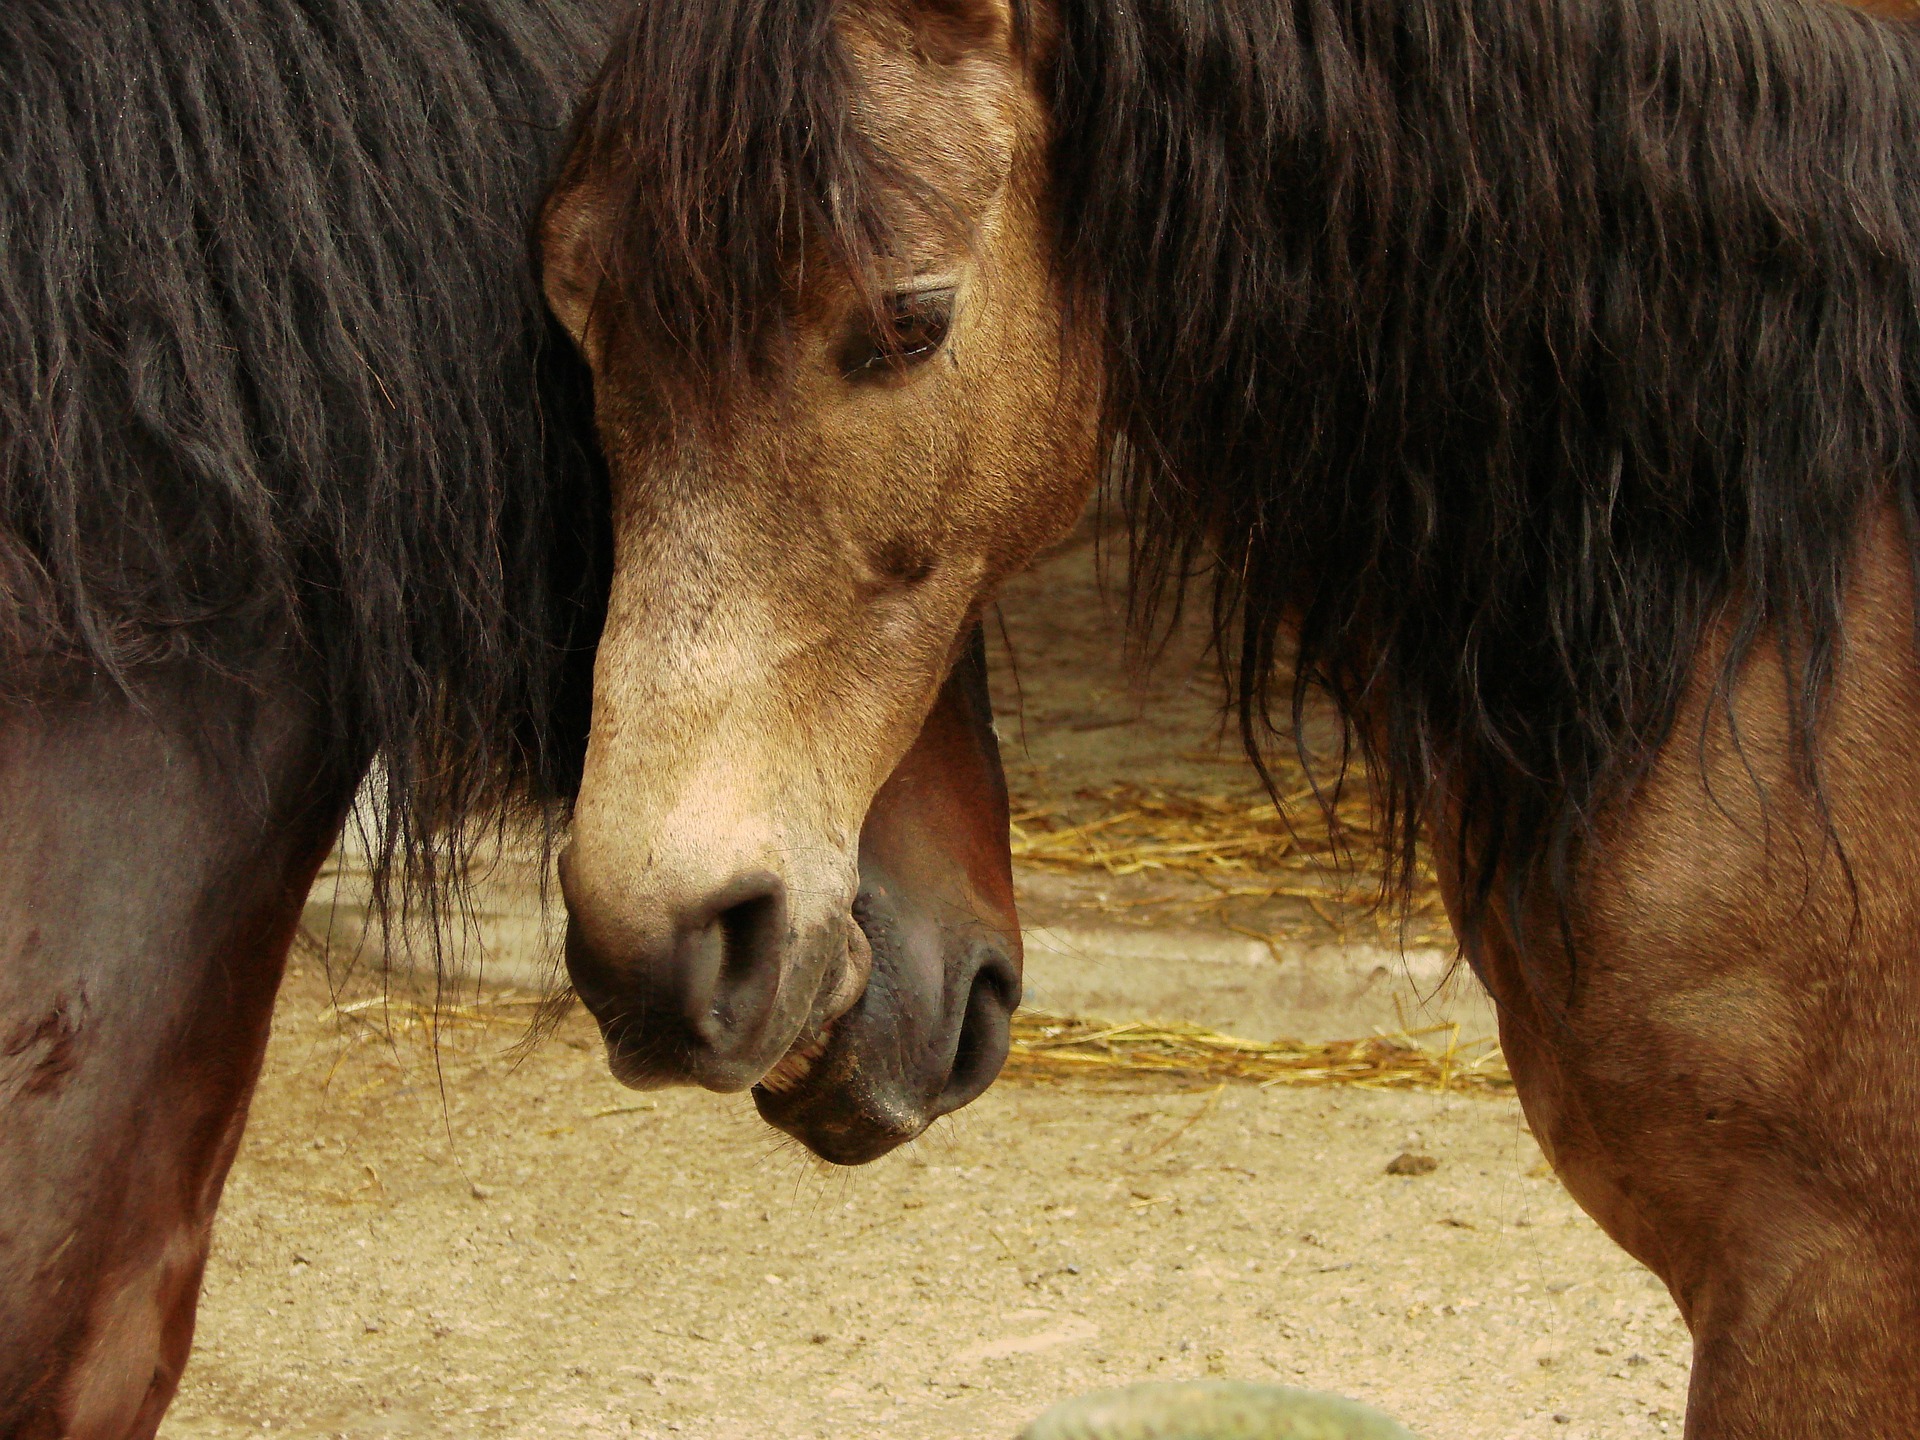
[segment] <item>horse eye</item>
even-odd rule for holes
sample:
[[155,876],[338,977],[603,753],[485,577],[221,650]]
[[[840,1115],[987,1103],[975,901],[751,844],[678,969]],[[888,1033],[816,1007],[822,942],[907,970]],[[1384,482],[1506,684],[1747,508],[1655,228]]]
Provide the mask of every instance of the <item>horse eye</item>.
[[870,317],[863,316],[842,350],[839,367],[847,380],[858,380],[899,373],[932,357],[943,346],[951,327],[955,290],[949,288],[898,292],[889,297],[880,315],[884,333],[876,334]]

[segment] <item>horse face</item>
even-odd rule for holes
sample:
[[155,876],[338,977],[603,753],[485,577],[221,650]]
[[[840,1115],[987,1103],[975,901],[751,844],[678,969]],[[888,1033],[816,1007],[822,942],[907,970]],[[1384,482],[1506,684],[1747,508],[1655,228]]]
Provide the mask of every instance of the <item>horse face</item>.
[[873,954],[867,983],[858,1001],[824,1036],[792,1052],[754,1090],[760,1114],[831,1161],[860,1164],[918,1135],[932,1120],[970,1102],[992,1082],[1008,1053],[1010,1018],[1019,998],[1021,953],[1007,838],[1007,801],[986,690],[985,646],[977,629],[911,749],[874,799],[861,834],[855,916]]
[[[614,478],[615,580],[595,672],[593,729],[563,873],[575,977],[603,1016],[621,1007],[637,1033],[665,1024],[699,1032],[666,1051],[634,1045],[626,1077],[744,1087],[783,1059],[817,1053],[830,1026],[862,1000],[873,955],[855,906],[860,863],[884,834],[893,887],[915,882],[898,833],[869,819],[870,804],[910,748],[994,586],[1070,525],[1093,482],[1094,388],[1067,360],[1038,203],[1047,165],[1044,109],[1002,11],[962,0],[857,0],[836,10],[839,39],[854,71],[857,122],[912,174],[889,203],[890,261],[877,298],[831,264],[807,264],[804,246],[778,292],[786,321],[777,366],[731,396],[721,422],[685,423],[660,372],[665,345],[625,308],[598,303],[607,266],[626,262],[604,238],[621,201],[592,163],[574,164],[547,207],[542,229],[547,296],[594,369],[598,425]],[[647,154],[653,137],[635,133],[623,153]]]

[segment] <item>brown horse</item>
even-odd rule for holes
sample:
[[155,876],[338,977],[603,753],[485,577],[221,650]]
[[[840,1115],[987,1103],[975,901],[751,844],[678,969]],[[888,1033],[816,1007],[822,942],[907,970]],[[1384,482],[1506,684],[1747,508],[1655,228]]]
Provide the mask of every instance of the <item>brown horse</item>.
[[[0,7],[0,526],[0,1213],[0,1437],[141,1440],[155,1433],[186,1361],[211,1224],[261,1061],[274,996],[306,892],[370,763],[381,767],[389,802],[381,859],[419,905],[457,881],[464,829],[509,813],[560,824],[586,736],[585,680],[606,590],[604,477],[589,441],[586,375],[545,314],[526,237],[568,106],[605,40],[597,0],[114,1]],[[977,640],[966,644],[907,753],[862,816],[861,888],[845,902],[871,962],[758,1094],[768,1117],[836,1160],[869,1159],[980,1092],[997,1071],[1020,982],[1001,779]],[[670,1053],[712,1021],[710,991],[666,1014],[616,1016],[617,1054]]]
[[[222,1185],[240,1139],[281,972],[313,874],[331,845],[358,777],[329,770],[319,754],[317,717],[267,688],[273,672],[256,670],[249,686],[178,666],[143,675],[136,698],[84,679],[0,718],[0,803],[10,818],[0,848],[0,1125],[0,1434],[132,1438],[153,1434],[187,1359],[201,1270]],[[999,1071],[1019,990],[1019,944],[1007,855],[1005,794],[984,695],[984,669],[969,657],[948,684],[914,747],[872,805],[862,849],[861,921],[873,936],[873,975],[817,1063],[755,1092],[762,1114],[830,1160],[851,1165],[884,1153],[979,1094]]]
[[680,963],[675,916],[756,901],[736,877],[777,873],[813,909],[756,1065],[859,969],[831,927],[852,894],[858,819],[937,691],[952,645],[1001,578],[1065,525],[1103,472],[1126,487],[1143,598],[1204,576],[1250,748],[1265,740],[1276,687],[1323,688],[1342,706],[1404,875],[1425,832],[1465,950],[1500,1004],[1503,1039],[1535,1134],[1586,1209],[1667,1282],[1697,1341],[1687,1433],[1699,1437],[1920,1435],[1920,673],[1914,603],[1920,489],[1920,32],[1811,0],[678,0],[633,15],[587,101],[544,226],[548,296],[593,366],[623,567],[601,652],[602,690],[566,877],[581,964],[643,989]]

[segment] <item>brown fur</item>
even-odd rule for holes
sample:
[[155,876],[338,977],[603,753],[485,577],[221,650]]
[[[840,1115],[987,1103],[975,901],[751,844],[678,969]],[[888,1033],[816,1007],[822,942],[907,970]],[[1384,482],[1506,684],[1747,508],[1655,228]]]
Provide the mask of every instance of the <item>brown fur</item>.
[[310,707],[260,699],[243,682],[207,679],[181,664],[145,681],[133,700],[81,677],[74,694],[0,711],[0,928],[0,1013],[11,1025],[0,1047],[0,1434],[24,1439],[141,1440],[154,1434],[186,1362],[212,1222],[265,1046],[274,993],[306,892],[352,794],[354,777],[328,765]]
[[[1652,729],[1644,775],[1609,792],[1563,868],[1463,874],[1482,850],[1450,824],[1448,751],[1434,749],[1421,805],[1452,907],[1470,915],[1526,1110],[1557,1171],[1603,1227],[1667,1281],[1697,1341],[1688,1435],[1908,1437],[1920,1422],[1920,1083],[1912,1061],[1920,1035],[1920,692],[1908,534],[1890,503],[1854,537],[1828,689],[1808,704],[1804,643],[1783,663],[1777,632],[1741,630],[1747,594],[1734,586],[1684,662],[1675,711]],[[950,265],[965,276],[954,339],[942,358],[874,391],[850,389],[826,362],[837,333],[887,279],[846,252],[793,269],[777,366],[750,381],[688,357],[721,395],[724,425],[692,421],[624,355],[623,325],[639,324],[598,282],[632,261],[593,219],[604,199],[586,162],[549,212],[550,294],[597,368],[602,432],[614,461],[623,580],[597,682],[596,713],[613,721],[590,755],[570,896],[587,915],[634,914],[749,857],[817,852],[835,906],[844,902],[856,819],[926,705],[951,637],[1006,571],[1067,522],[1094,478],[1094,416],[1103,386],[1063,357],[1059,279],[1038,225],[1049,216],[1048,122],[1036,88],[1050,79],[1049,7],[1033,6],[1024,53],[997,6],[849,0],[840,21],[864,137],[953,203],[964,251],[903,191],[884,206],[910,271]],[[931,581],[903,585],[884,556],[935,557]],[[1355,694],[1388,706],[1397,676],[1384,672]],[[617,817],[599,797],[638,793],[645,803]],[[716,650],[709,616],[729,616],[728,649]],[[1808,743],[1816,743],[1824,793],[1810,786]],[[669,841],[635,864],[640,835]]]
[[562,879],[580,943],[601,957],[640,955],[685,911],[741,873],[778,875],[793,901],[777,1021],[731,1083],[746,1083],[848,1009],[864,987],[869,955],[851,916],[858,836],[872,798],[918,732],[967,627],[998,583],[1070,523],[1090,485],[1094,429],[1084,381],[1061,362],[1058,295],[1043,257],[1037,204],[1046,161],[1040,95],[1017,62],[1006,12],[951,5],[917,28],[898,4],[847,6],[844,44],[858,60],[862,116],[893,153],[911,157],[939,202],[903,200],[892,217],[899,248],[892,284],[920,275],[950,278],[959,291],[951,335],[940,355],[914,369],[849,385],[837,359],[872,305],[842,269],[793,261],[791,362],[777,380],[745,383],[732,399],[725,436],[682,414],[647,328],[604,286],[614,221],[593,155],[577,156],[546,214],[546,283],[551,302],[595,367],[598,426],[613,476],[615,582],[594,676],[594,723]]
[[[1568,1187],[1612,1236],[1666,1280],[1697,1341],[1688,1434],[1700,1436],[1905,1436],[1920,1430],[1920,1254],[1920,1079],[1911,1060],[1920,1042],[1920,886],[1920,666],[1915,666],[1913,590],[1897,519],[1882,513],[1861,542],[1823,749],[1827,814],[1810,798],[1786,731],[1778,655],[1763,648],[1745,665],[1732,703],[1738,736],[1715,703],[1712,656],[1698,670],[1674,735],[1632,803],[1611,815],[1595,848],[1574,927],[1582,961],[1563,1008],[1520,961],[1508,915],[1487,948],[1486,973],[1501,1008],[1502,1038],[1534,1130]],[[1533,950],[1553,952],[1551,918],[1528,916]]]

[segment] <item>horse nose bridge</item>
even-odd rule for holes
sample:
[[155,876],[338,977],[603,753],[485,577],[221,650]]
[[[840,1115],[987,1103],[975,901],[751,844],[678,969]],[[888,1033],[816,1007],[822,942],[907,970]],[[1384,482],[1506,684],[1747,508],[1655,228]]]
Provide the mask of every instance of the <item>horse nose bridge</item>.
[[752,877],[759,890],[784,896],[793,878],[768,827],[718,813],[651,815],[598,807],[577,813],[569,842],[560,859],[560,883],[570,922],[593,953],[624,963],[661,952],[681,930],[705,926],[728,907],[726,897]]

